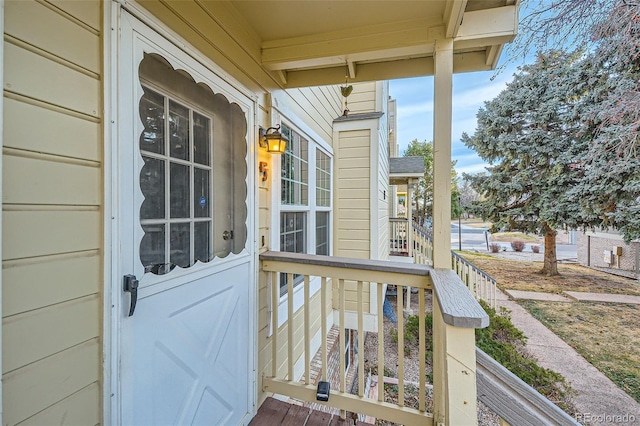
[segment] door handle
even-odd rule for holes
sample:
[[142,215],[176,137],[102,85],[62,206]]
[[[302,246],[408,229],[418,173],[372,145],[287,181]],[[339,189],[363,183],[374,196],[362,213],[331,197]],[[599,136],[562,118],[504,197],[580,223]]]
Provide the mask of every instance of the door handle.
[[137,291],[139,282],[135,276],[130,274],[123,277],[123,291],[130,293],[130,307],[128,315],[129,317],[132,316],[135,310],[137,302]]
[[225,230],[223,233],[223,240],[230,240],[234,238],[234,234],[233,230]]

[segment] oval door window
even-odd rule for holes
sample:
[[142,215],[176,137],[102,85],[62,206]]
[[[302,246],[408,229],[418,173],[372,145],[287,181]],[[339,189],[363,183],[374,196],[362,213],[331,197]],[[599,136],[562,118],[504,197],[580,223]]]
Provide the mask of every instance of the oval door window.
[[246,220],[247,214],[246,117],[239,105],[230,102],[222,95],[213,93],[208,86],[195,82],[185,71],[176,71],[159,56],[146,54],[139,68],[140,79],[144,92],[139,104],[139,114],[144,127],[139,140],[139,147],[144,163],[140,173],[140,188],[144,197],[140,210],[140,223],[144,232],[140,247],[140,259],[147,272],[160,275],[167,273],[176,267],[187,268],[198,262],[208,262],[216,257],[225,257],[230,253],[239,253],[244,249],[247,236]]

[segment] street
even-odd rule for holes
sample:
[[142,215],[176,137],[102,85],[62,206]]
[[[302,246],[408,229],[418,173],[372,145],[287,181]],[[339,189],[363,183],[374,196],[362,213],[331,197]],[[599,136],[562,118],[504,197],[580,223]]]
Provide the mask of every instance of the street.
[[[463,224],[459,230],[457,221],[452,221],[451,226],[451,250],[459,250],[459,234],[462,242],[461,246],[463,250],[474,250],[480,252],[488,252],[486,238],[490,241],[491,236],[487,233],[487,229],[471,227]],[[577,256],[577,246],[574,244],[556,244],[557,260],[576,260]],[[506,251],[513,251],[509,242],[499,242],[501,249],[506,249]],[[524,252],[531,252],[531,243],[526,243]],[[540,243],[540,254],[544,253],[544,245]]]

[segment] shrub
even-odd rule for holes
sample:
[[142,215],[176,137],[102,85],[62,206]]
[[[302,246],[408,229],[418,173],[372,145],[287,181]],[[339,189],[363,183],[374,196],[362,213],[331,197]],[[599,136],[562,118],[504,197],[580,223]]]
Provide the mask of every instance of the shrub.
[[563,376],[556,372],[539,366],[534,358],[527,354],[524,349],[527,337],[511,323],[508,309],[502,308],[499,313],[483,301],[479,302],[490,317],[490,325],[483,329],[476,329],[476,345],[485,352],[525,382],[534,388],[544,396],[557,403],[559,407],[566,410],[570,408],[570,398],[574,392]]
[[533,253],[539,253],[540,251],[540,246],[538,245],[532,245],[531,248]]
[[491,243],[489,246],[491,253],[498,253],[500,250],[500,244],[496,243]]
[[524,250],[525,246],[525,242],[520,240],[515,240],[511,242],[511,246],[515,252],[521,252]]

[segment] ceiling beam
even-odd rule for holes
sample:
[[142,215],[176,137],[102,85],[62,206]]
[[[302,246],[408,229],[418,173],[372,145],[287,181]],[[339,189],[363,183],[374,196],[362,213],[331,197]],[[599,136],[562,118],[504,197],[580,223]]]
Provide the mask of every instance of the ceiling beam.
[[[261,61],[264,67],[270,70],[312,67],[334,65],[340,63],[344,65],[347,61],[358,62],[369,60],[378,60],[382,57],[417,56],[432,53],[434,40],[429,37],[429,28],[437,25],[437,21],[417,20],[371,26],[366,28],[354,28],[337,32],[264,42],[262,48]],[[393,51],[399,52],[393,55]]]
[[356,66],[355,62],[351,61],[347,61],[348,70],[350,79],[355,79],[356,77]]
[[464,13],[464,19],[453,42],[463,46],[465,42],[476,47],[481,45],[488,46],[494,44],[503,44],[501,43],[487,43],[486,40],[507,40],[506,42],[512,41],[515,37],[517,33],[518,15],[518,10],[517,6],[512,5],[497,8],[474,11]]
[[462,23],[465,9],[467,4],[467,0],[454,0],[447,2],[444,16],[444,21],[446,29],[445,32],[447,38],[455,38]]
[[[358,64],[358,71],[355,78],[351,79],[349,83],[385,80],[433,75],[434,69],[433,57],[424,57],[383,62]],[[325,85],[335,85],[344,83],[344,65],[327,68],[287,71],[287,84],[283,88],[292,88]],[[485,49],[477,52],[454,53],[453,58],[454,73],[459,73],[490,70],[494,67],[487,64],[487,58]]]

